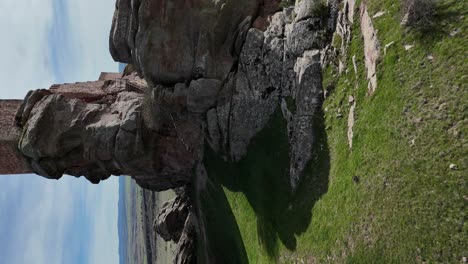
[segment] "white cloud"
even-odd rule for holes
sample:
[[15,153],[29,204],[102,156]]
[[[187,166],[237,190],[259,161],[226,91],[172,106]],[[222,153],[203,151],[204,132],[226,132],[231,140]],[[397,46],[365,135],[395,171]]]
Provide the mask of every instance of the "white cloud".
[[48,46],[48,32],[51,26],[53,9],[52,0],[20,0],[16,1],[6,0],[0,1],[0,33],[2,36],[2,41],[0,41],[0,57],[2,61],[0,64],[0,78],[2,81],[0,88],[0,96],[3,98],[23,98],[27,91],[36,88],[48,87],[51,83],[53,79],[52,73],[48,66],[50,60],[50,56]]
[[[81,256],[90,263],[118,263],[118,233],[117,229],[118,179],[110,179],[97,186],[89,183],[84,179],[65,177],[58,181],[47,180],[36,176],[0,177],[0,262],[15,264],[29,263],[40,264],[70,263],[70,257],[79,254],[84,247],[89,252],[89,256]],[[28,90],[40,88],[47,88],[57,80],[58,76],[53,70],[53,51],[50,44],[50,33],[54,25],[54,1],[66,4],[68,20],[67,43],[71,45],[70,54],[57,54],[66,82],[84,81],[96,79],[101,71],[116,71],[118,66],[111,58],[108,49],[108,37],[115,4],[115,0],[0,0],[0,33],[2,37],[0,44],[0,77],[2,81],[0,88],[0,99],[23,98]],[[78,235],[80,231],[89,232],[86,245],[78,245],[80,237],[69,237]]]
[[76,32],[73,36],[73,47],[81,63],[79,70],[80,77],[86,76],[86,78],[93,78],[97,79],[99,73],[105,69],[114,71],[118,71],[117,63],[112,60],[108,47],[109,35],[115,4],[115,0],[101,0],[97,1],[91,0],[85,0],[75,1],[69,0],[67,5],[69,13],[71,17],[69,21],[71,32]]

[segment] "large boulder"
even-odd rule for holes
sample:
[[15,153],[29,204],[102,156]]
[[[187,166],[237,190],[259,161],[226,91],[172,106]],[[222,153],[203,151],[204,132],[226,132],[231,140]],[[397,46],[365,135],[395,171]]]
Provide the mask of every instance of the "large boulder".
[[[47,178],[58,179],[64,174],[76,176],[84,176],[94,184],[113,175],[128,175],[133,177],[141,187],[156,190],[165,190],[183,186],[191,182],[193,167],[200,158],[203,141],[200,114],[197,119],[187,109],[186,97],[183,93],[175,95],[166,89],[148,89],[143,81],[133,74],[118,79],[83,83],[55,85],[50,90],[37,90],[29,93],[23,102],[16,117],[17,124],[22,127],[18,148],[29,162],[34,172]],[[154,104],[147,104],[153,114],[145,118],[144,110],[145,92]]]
[[161,211],[156,219],[155,218],[154,228],[157,234],[161,236],[165,241],[172,241],[177,243],[181,237],[184,229],[185,223],[190,211],[190,208],[187,197],[181,196],[177,196],[177,197],[163,204]]
[[116,61],[128,63],[132,62],[145,77],[152,83],[165,84],[172,84],[202,77],[206,78],[223,79],[228,74],[235,62],[243,41],[242,40],[251,23],[252,17],[256,15],[259,4],[254,0],[200,0],[196,1],[184,0],[177,1],[163,0],[117,0],[110,38],[110,50],[113,57]]

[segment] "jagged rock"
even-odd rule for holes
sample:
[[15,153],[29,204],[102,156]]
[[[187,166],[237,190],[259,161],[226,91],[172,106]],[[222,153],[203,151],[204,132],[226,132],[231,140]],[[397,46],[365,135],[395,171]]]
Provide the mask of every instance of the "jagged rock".
[[[342,59],[346,60],[347,54],[348,46],[351,40],[351,33],[352,25],[354,21],[355,5],[355,0],[344,0],[343,3],[343,8],[337,12],[337,20],[336,25],[334,30],[335,34],[334,38],[338,38],[342,41],[339,43],[339,47],[333,47],[330,49],[339,49],[339,54],[341,55]],[[338,55],[337,52],[329,52],[330,55],[327,54],[329,58],[323,58],[329,61],[335,61]],[[345,66],[340,59],[340,64],[339,71],[340,75],[344,70]]]
[[[207,113],[207,119],[208,141],[214,150],[225,154],[229,160],[237,161],[245,155],[251,140],[267,123],[275,110],[281,105],[283,115],[287,118],[291,149],[291,166],[290,170],[291,186],[295,190],[302,174],[311,157],[314,140],[314,118],[321,106],[323,99],[321,68],[321,53],[319,49],[311,50],[312,47],[324,48],[327,40],[326,31],[326,24],[312,14],[307,15],[305,19],[297,22],[293,19],[291,7],[275,14],[265,32],[255,29],[249,29],[240,57],[238,71],[227,79],[220,95],[225,99],[218,101],[218,106]],[[295,111],[289,110],[284,98],[290,96],[295,100]]]
[[130,62],[130,53],[132,62],[137,68],[151,83],[172,84],[202,77],[214,79],[224,79],[230,71],[237,57],[235,43],[243,43],[244,32],[250,27],[251,17],[257,13],[259,2],[249,0],[223,0],[219,1],[211,0],[194,1],[184,0],[179,1],[159,0],[118,0],[113,20],[110,41],[111,54],[116,61]]
[[177,196],[177,197],[167,202],[163,205],[160,213],[155,220],[154,227],[155,231],[166,241],[173,241],[177,243],[181,237],[185,226],[186,220],[189,214],[190,209],[187,198],[182,196]]
[[[34,172],[48,178],[57,179],[63,175],[84,176],[93,183],[106,179],[111,175],[131,175],[140,186],[156,190],[164,190],[186,185],[190,181],[195,160],[200,160],[203,138],[200,118],[193,118],[186,109],[186,95],[175,96],[171,93],[159,93],[157,89],[151,90],[157,95],[155,101],[165,102],[169,101],[172,109],[161,102],[156,109],[150,104],[146,107],[157,113],[158,109],[166,114],[160,120],[148,117],[144,117],[144,96],[142,89],[147,91],[146,84],[134,75],[130,75],[113,80],[103,80],[116,77],[104,75],[102,80],[86,83],[55,85],[49,90],[40,90],[29,93],[16,115],[16,121],[23,129],[19,142],[19,149],[29,161]],[[91,87],[89,95],[87,87]],[[176,114],[168,110],[176,111]]]
[[166,241],[172,241],[176,243],[176,247],[174,250],[174,264],[186,264],[193,263],[195,250],[195,217],[191,207],[189,198],[184,190],[179,190],[177,197],[165,203],[160,213],[154,223],[154,229],[158,235],[159,235]]
[[326,33],[325,35],[326,28],[322,25],[323,21],[319,19],[315,18],[309,18],[309,19],[298,21],[297,23],[289,24],[286,28],[286,46],[288,47],[288,51],[296,56],[299,56],[303,53],[308,50],[316,49],[320,49],[324,47],[326,39],[325,40]]
[[[265,32],[250,27],[257,10],[267,16],[277,8],[278,1],[221,0],[184,1],[153,0],[117,0],[110,40],[111,53],[116,60],[130,62],[148,81],[149,87],[142,92],[139,82],[128,82],[124,89],[112,80],[113,75],[105,75],[84,95],[75,94],[72,89],[83,84],[70,84],[62,95],[48,94],[38,101],[32,97],[25,100],[34,106],[25,105],[19,122],[25,127],[19,147],[30,160],[36,171],[48,177],[57,178],[64,172],[74,175],[84,175],[94,183],[113,174],[129,174],[143,187],[159,190],[181,186],[188,183],[195,164],[202,159],[204,139],[208,141],[215,151],[232,161],[240,160],[244,156],[253,137],[265,127],[273,113],[281,105],[287,119],[291,146],[291,186],[295,189],[306,165],[310,161],[314,140],[314,118],[322,104],[321,69],[323,59],[321,54],[331,39],[330,22],[323,15],[329,15],[335,22],[336,1],[331,1],[331,9],[313,0],[302,0],[293,8],[287,8],[273,15]],[[285,99],[293,99],[295,110],[288,109]],[[47,125],[55,131],[46,135],[41,132]]]
[[289,140],[291,145],[290,164],[290,176],[291,186],[294,191],[297,187],[301,176],[312,155],[313,146],[315,141],[314,128],[314,119],[322,104],[323,98],[321,62],[320,53],[318,50],[304,52],[304,56],[297,59],[295,67],[296,76],[296,91],[295,95],[296,103],[296,110],[293,119],[292,129]]
[[[108,106],[96,104],[88,104],[77,99],[68,99],[61,95],[54,94],[46,96],[37,103],[32,110],[29,118],[25,125],[19,144],[19,148],[23,154],[31,159],[33,169],[41,175],[51,178],[59,178],[65,173],[77,176],[85,175],[93,184],[107,178],[113,173],[121,170],[120,164],[125,166],[130,160],[119,160],[114,153],[116,136],[125,122],[128,127],[131,120],[122,118],[122,113],[129,110],[121,105],[121,101],[129,98],[118,98],[115,104]],[[141,95],[133,94],[132,101],[127,103],[134,109],[141,106]],[[137,154],[127,150],[125,158]],[[132,138],[128,140],[137,141]]]

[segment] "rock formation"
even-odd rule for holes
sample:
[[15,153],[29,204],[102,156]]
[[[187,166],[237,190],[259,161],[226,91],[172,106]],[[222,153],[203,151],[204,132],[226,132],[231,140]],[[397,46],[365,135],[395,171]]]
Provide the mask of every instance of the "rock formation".
[[110,41],[110,51],[115,60],[127,63],[133,63],[142,74],[153,84],[162,84],[169,85],[203,77],[204,78],[224,79],[235,63],[236,56],[242,44],[245,31],[249,28],[252,18],[257,13],[258,5],[256,1],[248,0],[224,0],[220,1],[204,0],[196,1],[138,0],[118,0],[116,4],[116,10],[113,20]]
[[48,90],[33,91],[26,98],[17,118],[18,123],[23,129],[18,149],[30,160],[32,169],[39,174],[55,180],[65,173],[76,176],[84,175],[94,184],[113,175],[131,175],[143,187],[159,190],[181,187],[191,182],[193,167],[202,159],[205,140],[220,155],[233,162],[240,160],[246,153],[251,140],[267,123],[275,110],[280,108],[287,122],[290,145],[290,181],[292,190],[296,189],[303,171],[310,160],[314,141],[314,117],[319,114],[323,98],[321,71],[324,51],[331,39],[335,16],[334,4],[327,5],[321,1],[300,1],[293,7],[278,9],[278,1],[208,1],[141,1],[117,0],[110,40],[110,50],[115,59],[122,62],[131,62],[139,74],[143,75],[148,85],[134,73],[124,76],[105,74],[96,82],[53,86]]
[[[309,0],[298,1],[294,7],[279,8],[277,0],[202,0],[198,1],[138,0],[117,0],[110,37],[110,51],[115,60],[132,64],[137,71],[123,76],[104,74],[98,82],[54,86],[47,90],[37,90],[29,93],[17,115],[17,124],[23,128],[18,147],[35,172],[48,178],[58,179],[64,174],[85,177],[95,184],[113,175],[130,175],[143,187],[158,191],[192,185],[194,167],[202,162],[205,142],[219,155],[231,162],[237,162],[244,157],[252,140],[266,125],[275,111],[281,111],[287,123],[290,148],[290,183],[292,193],[297,189],[306,166],[311,160],[315,137],[316,117],[320,116],[323,98],[322,69],[335,27],[337,1],[326,2]],[[156,229],[165,239],[179,242],[176,263],[188,263],[194,246],[195,214],[185,198],[179,198],[169,203],[156,224]]]
[[[144,123],[143,112],[144,93],[148,90],[145,81],[139,78],[136,74],[108,79],[108,74],[101,77],[100,81],[74,84],[54,85],[48,90],[37,90],[29,93],[19,110],[16,118],[18,125],[22,127],[22,133],[19,142],[19,149],[29,161],[33,171],[47,178],[58,179],[64,174],[76,176],[84,176],[94,184],[113,175],[131,175],[141,186],[155,190],[164,190],[190,183],[192,164],[198,157],[198,150],[186,149],[186,144],[195,145],[190,139],[195,138],[199,141],[195,132],[197,128],[189,129],[199,124],[186,120],[171,121],[171,125],[165,124],[156,130],[152,130]],[[190,130],[191,138],[183,142],[179,139],[174,126],[178,126],[182,130]]]
[[166,241],[174,241],[177,245],[174,254],[175,255],[174,264],[188,264],[193,262],[195,258],[194,254],[195,238],[195,223],[194,225],[195,218],[189,199],[185,192],[180,194],[175,198],[165,203],[159,215],[154,224],[155,231]]

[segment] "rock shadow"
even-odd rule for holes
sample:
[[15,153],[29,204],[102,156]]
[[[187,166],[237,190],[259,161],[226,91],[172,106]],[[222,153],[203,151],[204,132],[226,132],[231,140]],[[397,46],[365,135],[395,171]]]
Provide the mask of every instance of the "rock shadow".
[[237,264],[247,264],[248,260],[245,248],[238,225],[229,203],[221,185],[216,179],[208,178],[204,178],[204,189],[196,189],[196,206],[198,210],[197,217],[199,227],[197,237],[197,263],[214,263]]
[[[243,193],[256,214],[257,228],[257,233],[259,240],[270,257],[276,257],[281,243],[290,250],[295,250],[297,245],[296,236],[306,231],[312,219],[312,210],[315,204],[328,189],[330,162],[323,112],[317,112],[313,120],[315,139],[312,158],[303,174],[301,181],[295,193],[291,193],[289,177],[289,147],[286,122],[283,118],[280,111],[276,111],[269,123],[254,139],[249,147],[248,153],[243,159],[236,163],[226,162],[212,151],[207,149],[205,153],[205,165],[210,178],[218,182],[231,191]],[[256,219],[248,219],[249,222]]]

